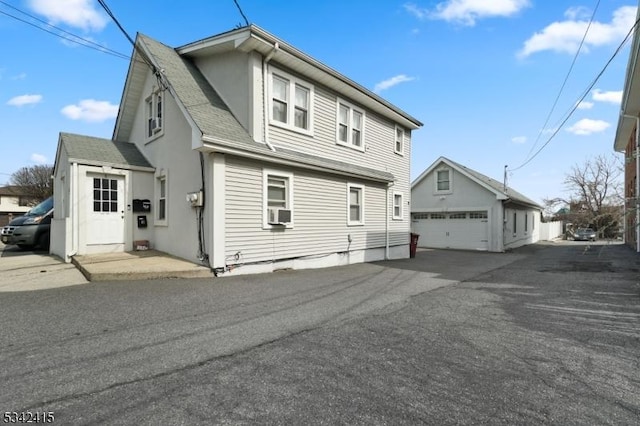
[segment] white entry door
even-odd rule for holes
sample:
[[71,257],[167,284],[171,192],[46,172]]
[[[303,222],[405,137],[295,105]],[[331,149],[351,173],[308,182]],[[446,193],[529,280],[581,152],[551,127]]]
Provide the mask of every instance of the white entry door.
[[87,219],[87,244],[124,244],[124,176],[112,175],[93,176],[89,175],[87,181],[87,206],[88,210]]

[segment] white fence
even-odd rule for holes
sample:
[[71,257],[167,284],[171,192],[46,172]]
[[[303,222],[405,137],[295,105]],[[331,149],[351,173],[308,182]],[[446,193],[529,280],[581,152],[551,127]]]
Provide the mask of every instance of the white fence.
[[540,224],[539,237],[539,241],[551,240],[562,236],[563,232],[563,221],[554,221],[552,222],[544,222]]

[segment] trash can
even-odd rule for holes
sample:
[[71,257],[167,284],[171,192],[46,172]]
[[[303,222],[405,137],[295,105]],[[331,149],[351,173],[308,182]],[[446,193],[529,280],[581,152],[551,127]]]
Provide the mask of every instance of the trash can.
[[418,241],[419,237],[419,234],[414,233],[410,233],[410,258],[415,258],[416,254]]

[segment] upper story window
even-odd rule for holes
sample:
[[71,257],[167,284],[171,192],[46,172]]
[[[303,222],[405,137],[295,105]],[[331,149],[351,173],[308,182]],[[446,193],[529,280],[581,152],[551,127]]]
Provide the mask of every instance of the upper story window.
[[159,91],[154,91],[146,100],[146,111],[147,137],[151,138],[160,133],[163,128],[163,93]]
[[351,147],[359,150],[364,151],[364,120],[365,116],[364,111],[346,102],[339,99],[337,105],[337,126],[336,133],[337,143],[343,145]]
[[436,192],[451,192],[451,169],[441,169],[436,171]]
[[402,155],[404,152],[404,130],[396,125],[395,132],[395,139],[394,152]]
[[296,78],[278,70],[271,73],[270,97],[271,101],[271,110],[270,122],[275,125],[308,134],[312,134],[313,107],[312,109],[314,91],[313,86]]

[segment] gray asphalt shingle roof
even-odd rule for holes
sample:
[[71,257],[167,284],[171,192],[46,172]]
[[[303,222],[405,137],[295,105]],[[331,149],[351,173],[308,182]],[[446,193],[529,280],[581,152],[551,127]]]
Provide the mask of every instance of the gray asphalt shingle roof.
[[542,208],[539,204],[515,190],[507,186],[507,191],[505,192],[503,183],[489,177],[465,166],[451,160],[449,159],[445,159],[470,175],[486,184],[496,191],[505,195],[515,202]]
[[60,142],[67,155],[69,158],[92,163],[111,164],[119,166],[124,166],[145,167],[152,168],[152,166],[133,143],[119,142],[114,142],[108,139],[68,133],[60,133]]
[[179,100],[184,106],[194,122],[204,136],[209,136],[226,144],[231,147],[255,154],[259,154],[276,159],[294,162],[300,167],[311,166],[343,173],[355,174],[380,181],[389,182],[394,180],[393,174],[387,172],[354,165],[281,148],[272,151],[265,144],[254,141],[248,132],[244,129],[218,94],[195,65],[187,58],[181,57],[176,50],[145,35],[139,34],[139,40],[147,49],[152,56],[155,66],[159,69],[171,86]]

